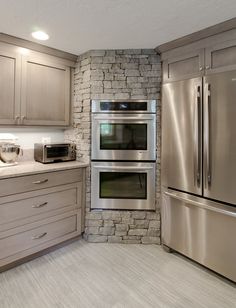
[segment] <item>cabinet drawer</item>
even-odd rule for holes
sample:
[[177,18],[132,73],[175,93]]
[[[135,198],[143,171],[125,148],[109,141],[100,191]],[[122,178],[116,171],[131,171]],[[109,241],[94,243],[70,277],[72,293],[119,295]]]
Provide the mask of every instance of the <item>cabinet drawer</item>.
[[46,194],[19,200],[2,204],[0,204],[0,225],[6,224],[9,225],[9,223],[18,220],[24,219],[28,217],[36,216],[42,214],[46,214],[46,217],[52,216],[55,210],[63,208],[67,208],[71,206],[77,207],[80,206],[80,200],[77,200],[77,187],[66,189],[62,186],[60,191],[58,191]]
[[77,216],[76,214],[47,224],[42,225],[39,227],[22,232],[11,236],[0,239],[0,248],[1,246],[0,255],[0,260],[23,251],[34,247],[55,239],[77,231]]
[[55,186],[72,183],[77,182],[82,180],[82,169],[75,169],[71,170],[68,170],[52,172],[43,173],[39,174],[20,177],[4,179],[0,180],[0,197],[19,193],[41,189]]

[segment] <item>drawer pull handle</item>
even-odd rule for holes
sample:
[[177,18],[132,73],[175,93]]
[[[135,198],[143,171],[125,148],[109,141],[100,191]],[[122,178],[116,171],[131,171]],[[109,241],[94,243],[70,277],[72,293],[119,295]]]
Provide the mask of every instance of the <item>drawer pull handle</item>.
[[45,206],[49,203],[48,202],[44,202],[44,203],[36,205],[33,205],[32,208],[40,208]]
[[48,179],[46,179],[42,180],[34,181],[33,184],[42,184],[48,182]]
[[41,238],[47,235],[47,232],[45,232],[43,233],[38,235],[32,236],[32,240],[40,239]]

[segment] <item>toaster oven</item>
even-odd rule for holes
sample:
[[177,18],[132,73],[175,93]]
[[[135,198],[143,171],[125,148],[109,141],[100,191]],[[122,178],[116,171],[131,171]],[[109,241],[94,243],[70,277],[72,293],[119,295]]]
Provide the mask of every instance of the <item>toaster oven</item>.
[[56,144],[51,143],[47,144],[41,143],[35,143],[34,146],[34,160],[43,163],[51,163],[63,161],[72,161],[76,159],[76,145],[72,143],[54,143]]

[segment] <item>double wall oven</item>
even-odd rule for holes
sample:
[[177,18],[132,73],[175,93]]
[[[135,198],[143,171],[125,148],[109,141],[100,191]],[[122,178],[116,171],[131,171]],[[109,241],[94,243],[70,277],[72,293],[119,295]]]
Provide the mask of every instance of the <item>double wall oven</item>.
[[92,148],[91,181],[92,189],[91,208],[110,209],[129,209],[150,210],[155,209],[155,171],[156,149],[156,100],[120,101],[93,100],[92,103]]

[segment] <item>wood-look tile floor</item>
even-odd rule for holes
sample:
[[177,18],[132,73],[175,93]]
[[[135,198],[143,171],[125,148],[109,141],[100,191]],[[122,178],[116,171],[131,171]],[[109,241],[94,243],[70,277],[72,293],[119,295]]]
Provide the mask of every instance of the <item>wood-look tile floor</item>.
[[235,285],[219,277],[213,273],[178,255],[165,253],[160,246],[156,246],[113,244],[93,244],[80,240],[42,257],[0,274],[0,308],[49,308],[53,307],[60,308],[121,308],[125,307],[130,308],[148,307],[163,308],[175,307],[180,308],[184,307],[191,308],[236,308],[236,290]]

